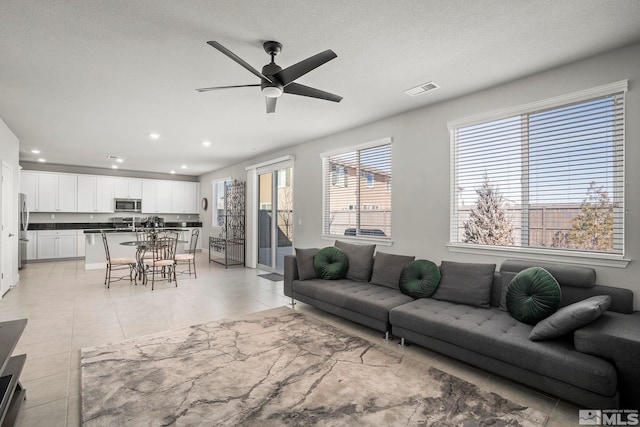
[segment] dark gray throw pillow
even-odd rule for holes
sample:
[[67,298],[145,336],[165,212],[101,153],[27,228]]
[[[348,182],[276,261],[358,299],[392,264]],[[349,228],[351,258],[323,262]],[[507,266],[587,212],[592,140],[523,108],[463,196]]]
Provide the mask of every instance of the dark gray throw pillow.
[[590,323],[598,318],[610,305],[611,301],[611,297],[606,295],[592,297],[567,306],[559,309],[553,314],[537,323],[529,335],[529,339],[533,341],[540,341],[555,338],[564,335]]
[[295,248],[296,252],[296,261],[297,263],[299,280],[306,280],[313,279],[317,277],[315,271],[313,261],[315,256],[320,249],[318,248]]
[[390,254],[379,252],[377,252],[375,256],[373,267],[373,271],[370,283],[387,287],[394,289],[399,289],[399,282],[402,269],[408,264],[416,258],[413,256],[409,256]]
[[466,304],[486,308],[490,307],[491,292],[496,264],[463,263],[442,261],[440,268],[441,278],[438,288],[431,298],[457,303]]
[[373,255],[376,245],[374,244],[368,245],[352,244],[342,241],[336,240],[334,246],[342,250],[346,254],[349,261],[349,268],[346,275],[346,278],[351,280],[368,282],[371,278],[373,263]]

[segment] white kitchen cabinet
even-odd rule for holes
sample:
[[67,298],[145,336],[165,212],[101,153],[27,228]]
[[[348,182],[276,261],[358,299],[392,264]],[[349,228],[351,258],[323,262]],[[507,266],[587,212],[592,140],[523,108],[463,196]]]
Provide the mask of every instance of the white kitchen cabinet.
[[77,208],[78,212],[102,212],[109,213],[114,211],[114,185],[113,178],[107,177],[84,175],[78,175],[78,195]]
[[86,246],[86,240],[84,230],[77,230],[76,241],[76,256],[80,257],[84,257],[85,256]]
[[29,230],[31,231],[27,231],[27,240],[28,238],[27,246],[27,250],[26,259],[29,260],[37,260],[37,231],[33,230]]
[[142,186],[142,213],[157,213],[157,180],[148,180],[144,179]]
[[77,212],[77,186],[78,184],[77,175],[69,174],[58,174],[54,173],[38,172],[37,195],[37,211],[42,212]]
[[121,178],[117,177],[119,178],[114,178],[114,198],[133,199],[142,199],[142,179],[132,178]]
[[171,200],[172,196],[171,189],[171,181],[158,181],[157,186],[157,208],[159,213],[171,213]]
[[38,172],[34,171],[21,171],[20,176],[20,192],[26,194],[27,198],[27,205],[30,212],[38,212]]
[[143,180],[142,203],[142,213],[171,213],[172,211],[171,193],[172,187],[172,181],[154,180]]
[[184,213],[198,213],[198,195],[199,183],[193,182],[174,182],[171,183],[171,198],[172,202],[171,207],[171,213],[175,213],[179,214]]
[[43,230],[37,232],[37,259],[73,258],[77,256],[77,230]]

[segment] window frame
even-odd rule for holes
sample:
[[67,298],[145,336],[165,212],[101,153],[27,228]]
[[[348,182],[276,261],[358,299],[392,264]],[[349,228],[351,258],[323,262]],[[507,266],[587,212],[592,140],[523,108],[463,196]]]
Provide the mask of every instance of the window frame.
[[[328,230],[325,215],[325,208],[329,198],[330,187],[336,186],[333,172],[328,170],[330,157],[373,148],[386,145],[390,145],[391,176],[393,176],[393,137],[383,138],[356,145],[321,153],[322,167],[322,205],[321,238],[324,240],[336,240],[334,239],[368,242],[374,242],[381,246],[391,246],[393,243],[393,234],[385,237],[379,237],[368,235],[344,235],[330,234],[324,231]],[[390,229],[393,230],[393,198],[391,195],[391,200]],[[356,174],[356,185],[366,185],[366,181]],[[344,188],[348,186],[348,176],[345,175],[345,183]],[[360,206],[353,210],[363,210]],[[385,194],[392,193],[385,190]]]
[[[496,256],[528,258],[543,261],[563,261],[585,265],[624,268],[631,261],[624,256],[625,247],[623,238],[622,254],[614,254],[571,250],[553,249],[534,247],[496,246],[457,242],[453,240],[457,233],[453,228],[453,218],[457,215],[456,184],[456,130],[462,128],[515,116],[533,113],[540,110],[562,107],[568,104],[585,102],[598,97],[611,96],[617,93],[625,93],[628,89],[628,80],[623,80],[617,82],[548,99],[523,105],[508,108],[471,117],[452,121],[447,123],[450,135],[450,237],[447,247],[450,252],[458,252]],[[627,231],[624,226],[624,213],[622,223],[624,235]],[[624,183],[624,165],[622,171],[622,179]],[[622,152],[624,153],[625,140],[622,144]]]

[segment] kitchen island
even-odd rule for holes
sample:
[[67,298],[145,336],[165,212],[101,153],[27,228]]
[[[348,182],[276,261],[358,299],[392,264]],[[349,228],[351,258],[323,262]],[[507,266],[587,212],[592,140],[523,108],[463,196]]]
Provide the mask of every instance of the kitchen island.
[[[107,236],[110,254],[112,258],[117,258],[124,257],[135,258],[136,254],[136,246],[121,245],[122,242],[132,241],[136,241],[136,232],[130,229],[107,229],[103,230],[85,230],[85,270],[100,269],[105,268],[106,262],[105,253],[100,232],[104,231]],[[177,232],[181,240],[189,241],[191,229],[183,228],[157,228],[156,231],[168,231]],[[177,248],[177,253],[185,253],[185,244],[179,244]]]

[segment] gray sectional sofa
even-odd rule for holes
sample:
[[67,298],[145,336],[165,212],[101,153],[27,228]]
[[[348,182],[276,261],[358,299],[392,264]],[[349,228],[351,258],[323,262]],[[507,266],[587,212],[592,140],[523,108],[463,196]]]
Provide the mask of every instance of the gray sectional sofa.
[[[368,276],[370,280],[356,280],[352,277],[336,280],[317,279],[308,270],[300,277],[297,256],[286,256],[284,270],[284,294],[292,298],[344,318],[427,348],[578,404],[585,408],[638,408],[640,404],[640,311],[633,312],[633,293],[629,290],[595,284],[595,272],[592,268],[524,261],[507,260],[494,273],[486,297],[486,304],[477,305],[448,301],[444,291],[429,298],[414,298],[404,294],[397,287],[389,286],[389,271],[385,282],[379,279],[385,265],[372,259]],[[611,303],[607,310],[595,321],[557,338],[540,341],[530,341],[529,336],[534,326],[515,320],[504,307],[504,291],[517,272],[532,266],[542,266],[554,276],[562,290],[560,308],[597,295],[610,295]],[[465,264],[448,263],[447,272],[454,271]],[[391,277],[399,275],[396,265]],[[449,283],[454,275],[448,274]]]

